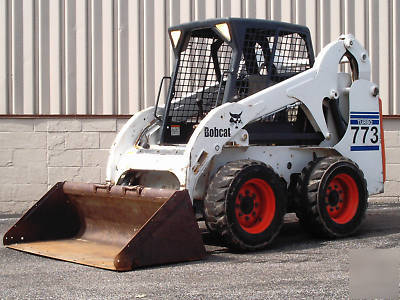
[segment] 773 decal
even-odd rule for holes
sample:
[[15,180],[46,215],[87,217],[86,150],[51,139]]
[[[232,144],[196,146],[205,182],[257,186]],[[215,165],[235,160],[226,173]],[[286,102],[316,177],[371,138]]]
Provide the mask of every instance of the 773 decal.
[[379,131],[378,127],[380,121],[379,112],[351,112],[350,117],[351,130],[353,131],[353,136],[352,143],[357,145],[351,145],[351,151],[368,151],[379,150],[379,145],[375,145],[379,142]]
[[[354,130],[353,140],[353,144],[357,143],[357,138],[358,136],[362,137],[362,143],[364,144],[369,141],[370,142],[374,144],[378,143],[379,138],[378,133],[378,128],[375,126],[371,127],[365,126],[351,126],[351,130]],[[360,131],[361,128],[361,134],[358,134]],[[368,134],[370,130],[370,134],[368,136]],[[372,137],[370,137],[371,135],[372,133]]]

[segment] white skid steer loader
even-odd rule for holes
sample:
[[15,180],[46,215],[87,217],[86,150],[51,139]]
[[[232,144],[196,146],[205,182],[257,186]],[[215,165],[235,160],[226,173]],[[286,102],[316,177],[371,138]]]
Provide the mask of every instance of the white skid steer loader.
[[160,90],[165,79],[170,81],[165,106],[157,105],[134,114],[118,134],[111,148],[107,168],[107,183],[103,185],[65,182],[57,185],[42,198],[4,237],[4,245],[20,250],[108,269],[127,270],[142,266],[198,259],[204,258],[205,252],[196,221],[203,219],[211,232],[230,248],[241,251],[265,248],[278,235],[286,212],[295,212],[305,228],[320,236],[331,238],[348,236],[358,229],[365,215],[368,196],[383,192],[385,169],[381,106],[378,87],[370,81],[370,61],[366,50],[350,35],[343,35],[325,47],[315,60],[309,30],[303,26],[263,20],[229,18],[188,23],[170,28],[169,33],[175,55],[175,67],[171,77],[163,77]]

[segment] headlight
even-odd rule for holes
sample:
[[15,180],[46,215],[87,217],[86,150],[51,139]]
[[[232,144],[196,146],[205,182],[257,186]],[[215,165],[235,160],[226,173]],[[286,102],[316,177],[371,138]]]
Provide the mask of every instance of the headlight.
[[221,33],[226,40],[231,41],[231,37],[228,25],[227,23],[223,23],[215,25],[216,29]]

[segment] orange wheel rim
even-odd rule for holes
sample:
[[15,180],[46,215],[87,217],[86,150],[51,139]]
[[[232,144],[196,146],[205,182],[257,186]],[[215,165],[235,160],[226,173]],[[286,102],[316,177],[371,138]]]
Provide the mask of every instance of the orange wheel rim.
[[329,183],[327,189],[325,193],[324,199],[327,211],[332,220],[339,224],[343,224],[347,223],[353,219],[357,211],[359,203],[359,193],[357,185],[354,179],[349,175],[342,173],[335,176]]
[[276,200],[274,192],[271,187],[265,180],[254,178],[245,182],[240,189],[235,200],[235,215],[242,229],[251,234],[257,234],[262,232],[269,227],[274,217],[276,208]]

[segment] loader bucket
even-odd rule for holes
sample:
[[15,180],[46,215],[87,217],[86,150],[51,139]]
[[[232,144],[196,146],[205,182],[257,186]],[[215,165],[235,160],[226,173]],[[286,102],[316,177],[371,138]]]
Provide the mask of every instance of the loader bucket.
[[72,262],[111,270],[126,271],[145,266],[196,260],[204,258],[205,250],[197,223],[195,219],[191,202],[187,190],[181,191],[136,187],[96,185],[92,184],[66,182],[58,183],[19,220],[4,236],[3,243],[7,247],[35,254]]

